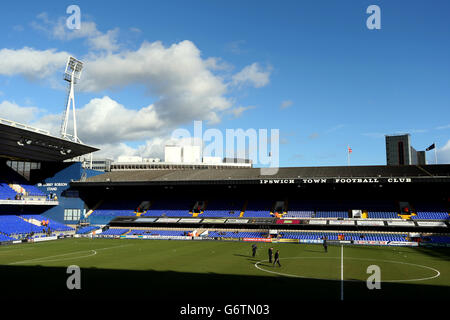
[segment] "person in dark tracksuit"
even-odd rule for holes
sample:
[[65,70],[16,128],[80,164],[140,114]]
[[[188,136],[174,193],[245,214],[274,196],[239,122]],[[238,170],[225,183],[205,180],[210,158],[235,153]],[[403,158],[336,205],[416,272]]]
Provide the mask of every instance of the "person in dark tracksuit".
[[271,247],[268,249],[269,263],[272,263],[273,253],[273,248]]
[[327,251],[327,238],[325,237],[323,237],[323,246],[326,253]]
[[274,267],[276,262],[280,268],[281,266],[279,258],[279,250],[278,250],[275,252],[273,265]]
[[252,247],[252,256],[255,257],[257,248],[256,244],[253,244]]

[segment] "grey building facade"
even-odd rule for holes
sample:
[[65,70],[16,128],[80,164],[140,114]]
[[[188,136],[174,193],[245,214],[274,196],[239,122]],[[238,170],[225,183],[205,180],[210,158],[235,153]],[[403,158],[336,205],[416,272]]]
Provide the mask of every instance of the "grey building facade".
[[386,135],[386,158],[388,166],[411,165],[426,165],[425,152],[423,151],[416,151],[411,145],[411,138],[410,134],[401,134],[399,135]]

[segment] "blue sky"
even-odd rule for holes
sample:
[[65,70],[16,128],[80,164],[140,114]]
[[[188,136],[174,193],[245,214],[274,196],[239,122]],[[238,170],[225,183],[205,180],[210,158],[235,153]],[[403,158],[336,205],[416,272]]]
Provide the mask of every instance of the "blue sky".
[[[446,1],[361,1],[194,1],[65,1],[15,2],[2,3],[0,45],[0,116],[43,127],[55,133],[59,128],[66,95],[65,83],[62,79],[66,57],[71,54],[85,62],[85,70],[76,94],[80,138],[85,142],[101,147],[103,155],[114,157],[121,155],[161,156],[162,146],[175,128],[192,129],[194,120],[204,120],[204,128],[231,129],[280,129],[280,166],[347,165],[347,144],[352,148],[351,165],[385,164],[384,134],[411,132],[413,146],[420,151],[436,141],[439,162],[450,164],[450,3]],[[66,8],[73,3],[81,8],[81,31],[74,32],[65,28]],[[366,8],[373,3],[381,8],[381,30],[368,30]],[[428,153],[428,161],[434,163],[434,153]]]

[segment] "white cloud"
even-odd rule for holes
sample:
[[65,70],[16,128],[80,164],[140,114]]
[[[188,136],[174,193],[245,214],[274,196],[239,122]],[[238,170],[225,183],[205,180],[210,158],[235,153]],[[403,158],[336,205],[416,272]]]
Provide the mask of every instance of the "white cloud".
[[[151,105],[137,110],[128,109],[107,96],[101,98],[95,98],[77,111],[77,123],[79,138],[85,143],[101,149],[95,153],[95,157],[100,158],[105,157],[115,159],[122,155],[128,156],[161,157],[164,149],[165,141],[169,139],[168,128],[160,128],[156,116]],[[47,114],[37,119],[37,108],[31,108],[17,107],[13,115],[7,114],[4,118],[15,120],[26,116],[32,126],[49,131],[54,135],[58,137],[62,119],[62,114]],[[72,120],[70,116],[69,133],[73,132]],[[138,139],[136,146],[133,147],[127,144]],[[0,118],[4,113],[0,112]]]
[[46,114],[37,119],[35,116],[35,120],[31,123],[32,126],[49,131],[52,135],[59,136],[61,124],[62,122],[62,114]]
[[239,72],[233,75],[232,79],[235,86],[241,87],[245,85],[250,85],[256,88],[262,87],[267,85],[270,81],[271,67],[264,69],[257,63],[254,63],[250,65],[245,67]]
[[[229,95],[230,87],[252,86],[258,88],[267,85],[270,81],[271,67],[262,68],[257,62],[232,75],[233,66],[217,57],[202,57],[202,53],[193,42],[186,40],[166,46],[159,41],[153,42],[144,41],[138,49],[126,49],[118,43],[119,29],[117,28],[103,32],[99,31],[95,22],[82,20],[80,30],[69,30],[65,25],[65,17],[52,21],[44,12],[31,24],[35,29],[46,33],[49,37],[63,41],[84,39],[89,50],[85,56],[76,57],[84,62],[84,68],[81,80],[76,87],[77,91],[102,93],[106,90],[121,90],[130,86],[141,86],[154,101],[150,104],[132,109],[107,96],[91,99],[84,107],[77,106],[78,135],[83,142],[104,149],[99,154],[114,157],[121,155],[130,155],[153,156],[162,154],[164,145],[172,130],[195,120],[205,120],[212,124],[220,122],[223,115],[231,114],[236,118],[254,106],[234,107],[235,101]],[[63,88],[60,78],[70,53],[53,49],[41,50],[25,47],[21,49],[0,49],[0,75],[20,75],[30,80],[44,80],[53,87]],[[40,110],[34,107],[22,107],[9,102],[3,102],[3,117],[28,123],[58,135],[62,119],[62,113],[40,114]],[[131,32],[140,33],[139,29],[130,29]],[[133,142],[133,148],[124,142]]]
[[99,31],[95,22],[84,19],[81,21],[79,29],[67,29],[66,22],[67,17],[60,17],[54,21],[48,18],[48,14],[44,12],[37,16],[38,20],[31,23],[32,27],[45,33],[51,38],[60,40],[69,41],[69,40],[86,38],[91,50],[104,50],[109,52],[114,51],[119,49],[118,40],[119,28],[116,28],[105,33]]
[[19,74],[30,80],[43,79],[52,75],[57,71],[63,72],[65,65],[70,54],[64,51],[58,52],[54,49],[40,50],[36,50],[25,46],[24,48],[16,50],[4,48],[0,50],[0,75],[5,75],[9,76]]
[[131,27],[128,29],[132,32],[137,33],[142,33],[142,30],[136,27]]
[[339,124],[337,125],[336,125],[326,130],[325,130],[324,134],[329,134],[336,131],[341,129],[345,127],[345,125],[343,124]]
[[230,112],[232,114],[234,118],[238,118],[241,117],[244,112],[248,110],[256,108],[254,107],[256,106],[251,106],[243,107],[245,106],[240,106],[229,110],[229,114]]
[[404,134],[408,133],[411,134],[424,133],[428,132],[428,129],[409,129],[405,130],[398,130],[393,133],[396,134]]
[[120,53],[97,56],[91,55],[85,62],[85,73],[79,87],[82,91],[99,92],[107,89],[118,88],[123,88],[129,85],[138,84],[144,85],[149,93],[160,98],[154,104],[161,118],[169,118],[178,123],[189,119],[208,120],[213,123],[218,122],[220,118],[219,113],[231,107],[232,101],[225,97],[227,90],[227,85],[222,78],[216,75],[209,69],[212,60],[202,59],[200,51],[192,42],[186,40],[166,47],[160,42],[149,43],[145,41],[137,51],[125,51]]
[[138,145],[133,147],[121,142],[96,145],[100,150],[95,153],[95,158],[104,158],[102,157],[116,159],[120,156],[139,156],[145,158],[158,158],[164,161],[164,149],[166,144],[177,145],[202,145],[201,142],[194,138],[174,139],[169,135],[161,136],[149,139]]
[[105,50],[109,52],[118,50],[119,48],[118,42],[117,40],[119,32],[119,28],[114,28],[116,29],[110,30],[103,34],[101,33],[96,36],[87,38],[90,45],[93,50]]
[[41,111],[39,108],[32,106],[26,106],[28,107],[20,106],[13,102],[5,100],[0,103],[0,118],[2,118],[26,124],[28,124],[35,119],[36,115]]
[[441,148],[437,150],[437,153],[438,163],[445,164],[450,164],[450,140],[448,140],[446,144]]
[[13,25],[13,30],[19,32],[20,32],[24,31],[24,27],[21,25],[15,25],[14,27]]
[[[87,104],[80,108],[77,108],[77,125],[79,138],[85,143],[94,145],[113,144],[125,141],[142,141],[154,135],[159,135],[164,133],[174,125],[160,120],[153,105],[146,106],[136,110],[128,108],[107,96],[104,97],[91,99]],[[54,135],[58,135],[62,119],[62,114],[48,114],[35,121],[33,125],[49,131]],[[68,131],[72,134],[73,126],[72,115],[70,114]]]
[[244,40],[236,40],[238,41],[233,41],[226,44],[226,49],[231,52],[235,54],[240,54],[248,52],[242,48],[246,43],[246,41]]
[[290,100],[286,100],[282,101],[282,102],[280,106],[281,109],[285,109],[293,105],[293,102]]
[[361,134],[367,137],[378,139],[381,138],[385,138],[385,133],[373,132],[369,132],[367,133],[363,133]]
[[106,158],[110,159],[117,160],[119,156],[134,156],[138,155],[137,153],[137,149],[133,148],[122,142],[118,142],[118,143],[107,144],[103,144],[95,145],[96,147],[100,149],[100,150],[94,153],[94,158]]
[[450,124],[446,125],[436,127],[437,130],[441,130],[450,129]]
[[159,132],[162,126],[167,126],[167,124],[160,120],[153,105],[150,105],[137,110],[128,109],[106,95],[105,97],[93,99],[77,112],[77,124],[82,130],[80,137],[87,143],[97,144],[108,143],[113,143],[121,141],[133,141],[146,139],[154,134]]
[[165,136],[163,137],[158,137],[146,140],[144,144],[141,145],[136,148],[136,154],[142,157],[148,158],[149,157],[164,159],[164,148],[166,144],[170,139],[171,138]]
[[[220,122],[221,113],[232,106],[232,100],[226,97],[228,85],[222,78],[211,71],[211,59],[202,59],[199,49],[191,41],[183,41],[164,48],[161,42],[148,43],[144,42],[140,48],[134,51],[124,51],[120,53],[108,53],[99,55],[91,53],[83,59],[85,66],[81,80],[76,89],[91,92],[99,92],[109,89],[120,89],[130,85],[143,85],[149,94],[157,98],[154,107],[160,118],[177,125],[192,120],[207,120],[213,123]],[[49,77],[49,83],[56,72],[63,72],[69,53],[65,52],[58,52],[54,49],[44,50],[43,51],[25,47],[17,50],[7,49],[0,50],[0,75],[22,75],[29,79],[40,79]]]

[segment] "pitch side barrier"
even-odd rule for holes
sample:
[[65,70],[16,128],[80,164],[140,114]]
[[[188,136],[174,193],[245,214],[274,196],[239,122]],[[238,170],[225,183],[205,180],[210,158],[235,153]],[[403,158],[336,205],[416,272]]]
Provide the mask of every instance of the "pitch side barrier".
[[[202,241],[214,241],[237,242],[245,242],[278,243],[307,244],[323,244],[323,240],[319,239],[301,239],[279,238],[260,238],[224,237],[196,236],[171,236],[149,235],[104,235],[100,234],[94,236],[97,238],[126,239],[156,240],[169,240]],[[357,240],[329,240],[326,242],[330,245],[354,245],[377,246],[400,246],[415,247],[419,246],[419,242],[403,241],[379,241]]]
[[[125,239],[158,240],[164,240],[209,241],[242,242],[281,243],[304,244],[323,244],[323,240],[317,239],[301,239],[279,238],[264,238],[220,237],[198,236],[172,236],[150,235],[105,235],[99,234],[94,236],[90,235],[78,235],[79,237],[96,238]],[[416,247],[420,246],[427,247],[450,247],[449,243],[412,242],[410,241],[380,241],[358,240],[327,240],[328,245],[345,245],[378,246],[395,246]],[[55,240],[70,237],[59,237],[54,236],[30,241],[28,239],[9,241],[4,241],[0,242],[0,245],[9,245],[29,242],[33,242]]]
[[271,229],[276,230],[283,229],[295,231],[311,230],[332,231],[362,232],[366,231],[381,232],[421,232],[448,233],[449,229],[449,225],[448,221],[425,221],[411,220],[407,221],[398,219],[394,220],[384,219],[379,220],[330,218],[323,219],[273,218],[205,218],[173,217],[124,217],[114,218],[109,224],[110,227],[133,228],[147,227],[150,228],[182,228],[205,229]]
[[57,235],[54,234],[45,236],[29,238],[28,237],[20,239],[10,240],[4,241],[0,241],[0,246],[5,245],[10,245],[26,243],[34,243],[50,241],[62,239],[67,238],[71,238],[75,237],[75,234],[65,234]]

